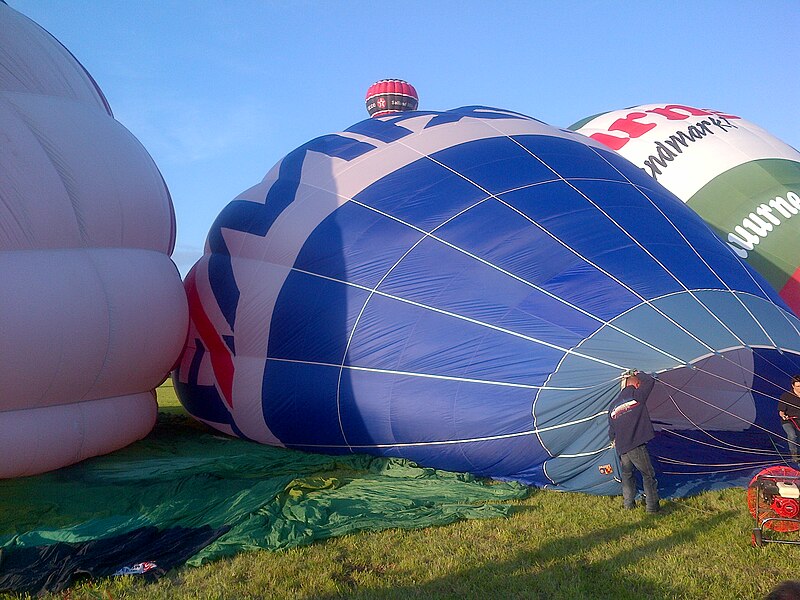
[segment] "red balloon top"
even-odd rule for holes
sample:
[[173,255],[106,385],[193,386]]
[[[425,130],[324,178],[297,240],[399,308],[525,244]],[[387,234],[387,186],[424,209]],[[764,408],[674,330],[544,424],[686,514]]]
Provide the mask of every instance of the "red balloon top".
[[397,112],[417,110],[418,104],[418,96],[414,87],[406,81],[397,79],[385,79],[374,83],[369,88],[366,95],[366,106],[370,117],[378,117]]

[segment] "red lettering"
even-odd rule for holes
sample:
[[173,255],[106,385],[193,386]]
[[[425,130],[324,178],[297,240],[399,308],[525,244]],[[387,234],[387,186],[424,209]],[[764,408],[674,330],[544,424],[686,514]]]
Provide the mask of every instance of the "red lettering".
[[623,119],[618,119],[609,127],[609,131],[621,131],[628,134],[630,138],[637,138],[643,135],[647,132],[656,127],[656,125],[651,123],[640,123],[635,120],[648,116],[643,112],[634,112],[629,114]]
[[[670,120],[681,120],[686,119],[690,116],[708,116],[712,114],[711,112],[704,110],[682,105],[671,104],[664,107],[650,110],[646,112],[658,114]],[[686,114],[677,111],[685,111]]]
[[629,137],[620,137],[604,133],[594,133],[589,137],[615,150],[619,150],[632,139],[640,137],[657,126],[657,123],[642,123],[637,120],[647,117],[649,113],[658,115],[671,121],[684,120],[692,116],[704,116],[717,115],[722,118],[729,119],[740,119],[740,117],[708,109],[700,109],[684,105],[670,104],[660,108],[656,108],[642,112],[630,112],[625,117],[616,120],[608,127],[608,131],[620,131]]
[[593,133],[590,137],[614,150],[618,150],[628,143],[631,138],[623,138],[602,133]]

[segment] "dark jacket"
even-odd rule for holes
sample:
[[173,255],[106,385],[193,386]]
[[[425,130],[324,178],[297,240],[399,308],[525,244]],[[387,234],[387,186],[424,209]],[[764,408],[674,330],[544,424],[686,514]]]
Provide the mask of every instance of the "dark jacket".
[[646,404],[647,398],[655,385],[655,378],[645,373],[639,373],[640,385],[638,389],[631,385],[624,387],[609,407],[609,438],[614,441],[618,454],[622,455],[654,438],[655,434]]
[[790,417],[800,417],[800,398],[791,392],[784,392],[779,399],[778,410],[783,412]]

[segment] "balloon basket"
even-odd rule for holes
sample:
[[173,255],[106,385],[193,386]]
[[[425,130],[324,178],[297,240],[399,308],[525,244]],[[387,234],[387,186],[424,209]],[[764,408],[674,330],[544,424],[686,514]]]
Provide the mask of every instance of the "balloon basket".
[[789,533],[800,531],[800,471],[789,467],[775,466],[763,470],[751,480],[747,492],[748,507],[757,524],[752,530],[751,541],[753,546],[760,547],[768,543],[793,544],[800,544],[800,539],[789,539],[785,537],[774,537],[769,532]]

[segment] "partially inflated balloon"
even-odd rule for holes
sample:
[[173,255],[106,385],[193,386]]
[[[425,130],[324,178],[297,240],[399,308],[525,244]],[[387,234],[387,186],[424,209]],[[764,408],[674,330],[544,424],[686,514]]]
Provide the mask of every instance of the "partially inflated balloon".
[[190,302],[190,336],[174,381],[182,402],[191,414],[222,431],[260,442],[320,452],[364,452],[409,458],[426,465],[571,490],[618,492],[616,459],[607,434],[607,410],[624,370],[634,368],[660,372],[650,405],[660,433],[653,444],[661,484],[685,491],[692,485],[711,486],[731,474],[748,476],[754,467],[786,450],[774,400],[800,365],[800,324],[778,297],[693,211],[629,162],[597,142],[509,111],[471,107],[444,112],[418,112],[363,121],[343,132],[317,138],[287,155],[260,183],[227,205],[210,230],[205,253],[185,280]]
[[764,276],[796,313],[800,315],[800,216],[796,217],[800,211],[800,153],[760,128],[736,115],[677,104],[648,104],[598,115],[575,124],[571,128],[613,148],[671,191],[702,216],[732,249]]
[[180,352],[188,321],[185,295],[176,269],[169,256],[174,244],[175,222],[169,193],[152,159],[132,135],[112,117],[108,104],[92,78],[62,45],[34,23],[0,2],[0,280],[0,456],[0,477],[31,475],[117,449],[147,434],[155,423],[156,407],[153,390],[167,374]]

